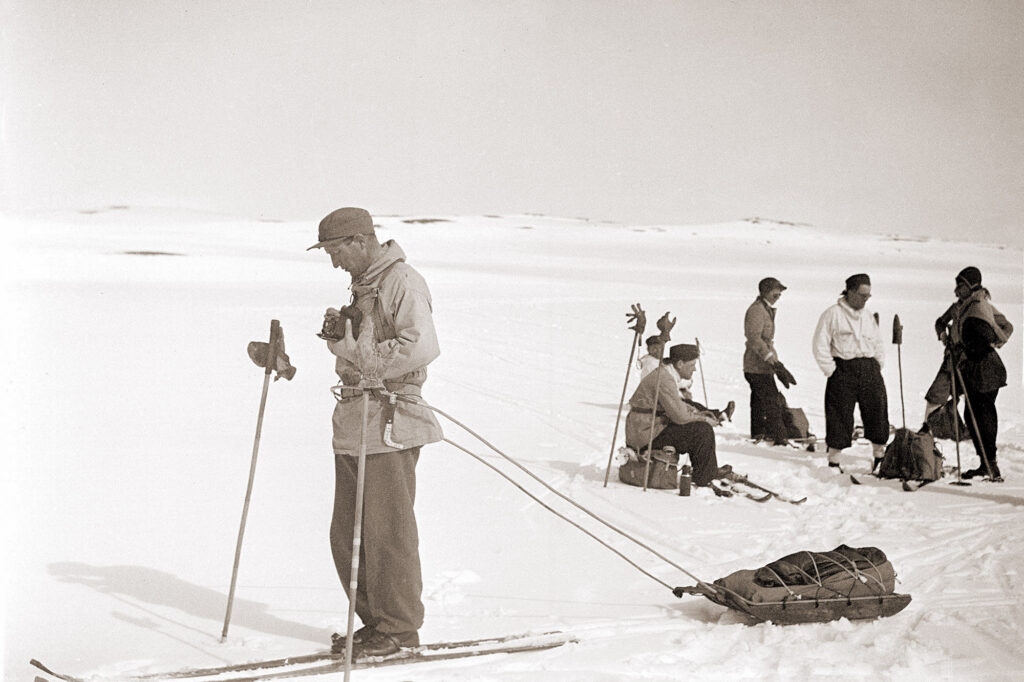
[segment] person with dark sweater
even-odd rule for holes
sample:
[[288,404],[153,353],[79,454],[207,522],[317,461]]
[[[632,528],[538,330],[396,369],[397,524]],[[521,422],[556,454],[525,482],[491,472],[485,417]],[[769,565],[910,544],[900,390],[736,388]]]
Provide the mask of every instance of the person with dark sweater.
[[966,424],[979,459],[979,466],[963,473],[963,479],[989,475],[989,467],[993,481],[1003,481],[997,462],[996,439],[998,428],[998,414],[995,403],[999,390],[1007,384],[1007,370],[996,350],[1004,345],[1013,331],[1013,326],[990,302],[991,294],[982,284],[982,276],[978,267],[970,266],[958,273],[954,290],[957,300],[935,322],[937,337],[947,346],[943,364],[926,395],[926,416],[945,403],[952,392],[954,378],[950,374],[950,352],[957,371],[956,382],[957,396],[965,395],[967,403]]

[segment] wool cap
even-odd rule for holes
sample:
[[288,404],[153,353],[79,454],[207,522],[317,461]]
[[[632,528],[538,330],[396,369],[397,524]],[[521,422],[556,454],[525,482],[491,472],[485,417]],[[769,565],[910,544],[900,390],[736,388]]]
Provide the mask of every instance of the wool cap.
[[326,243],[343,238],[363,234],[374,234],[374,229],[372,217],[364,208],[345,207],[336,210],[327,215],[319,224],[318,237],[319,241],[306,250],[323,247]]
[[855,291],[862,285],[872,285],[868,274],[860,273],[848,277],[845,281],[845,292]]
[[663,361],[667,364],[682,361],[687,361],[696,360],[699,356],[699,350],[697,346],[693,344],[678,344],[669,348],[669,356]]
[[779,280],[773,277],[766,277],[759,282],[758,287],[760,295],[765,296],[774,290],[778,290],[783,291],[787,289]]
[[979,269],[973,266],[968,266],[958,273],[956,280],[959,283],[963,283],[972,288],[980,286],[982,282],[982,275]]

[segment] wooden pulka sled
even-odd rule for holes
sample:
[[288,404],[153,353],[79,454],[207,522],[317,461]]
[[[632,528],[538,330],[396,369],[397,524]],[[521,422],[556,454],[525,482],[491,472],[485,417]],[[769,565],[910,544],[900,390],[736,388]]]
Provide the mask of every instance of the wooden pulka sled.
[[[911,595],[894,593],[895,572],[883,553],[875,548],[854,549],[842,545],[831,552],[801,552],[790,555],[757,570],[741,570],[711,583],[700,582],[694,587],[677,587],[672,591],[678,598],[685,594],[700,595],[719,605],[741,612],[757,620],[781,624],[824,622],[845,618],[852,620],[885,617],[898,613],[910,603]],[[789,566],[785,579],[776,569],[781,566]],[[764,585],[773,581],[776,585]]]

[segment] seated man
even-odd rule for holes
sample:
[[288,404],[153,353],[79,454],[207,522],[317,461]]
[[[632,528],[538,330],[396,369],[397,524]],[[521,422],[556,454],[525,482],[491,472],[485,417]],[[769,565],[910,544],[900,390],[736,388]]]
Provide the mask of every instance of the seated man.
[[710,486],[714,479],[724,476],[728,469],[718,467],[713,426],[720,422],[714,415],[694,407],[683,400],[677,387],[680,378],[690,379],[695,369],[699,350],[694,344],[679,344],[670,349],[669,355],[658,369],[645,377],[629,400],[630,410],[626,422],[626,444],[640,454],[645,453],[651,437],[653,424],[653,449],[672,446],[680,453],[689,453],[693,471],[693,486]]
[[[730,421],[735,409],[735,402],[730,400],[724,409],[711,409],[698,402],[694,401],[690,389],[692,385],[692,369],[689,377],[679,377],[678,388],[682,400],[696,409],[714,418],[713,426],[717,426],[726,421]],[[648,352],[636,362],[640,373],[641,381],[657,368],[662,362],[664,350],[664,343],[659,336],[650,336],[645,341]]]

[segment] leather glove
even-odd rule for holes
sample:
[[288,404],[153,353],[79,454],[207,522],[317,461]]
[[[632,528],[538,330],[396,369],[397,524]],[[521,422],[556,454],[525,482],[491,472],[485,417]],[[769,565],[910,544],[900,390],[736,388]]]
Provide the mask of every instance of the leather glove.
[[676,318],[669,318],[669,313],[667,312],[657,321],[656,325],[660,332],[659,338],[662,343],[666,343],[671,340],[670,333],[671,329],[676,325]]
[[798,384],[793,376],[784,366],[780,361],[775,361],[773,364],[773,371],[776,377],[778,378],[785,388]]
[[632,312],[626,314],[628,323],[634,323],[627,328],[634,330],[637,336],[642,336],[646,325],[646,318],[645,313],[639,304],[632,304],[631,307]]

